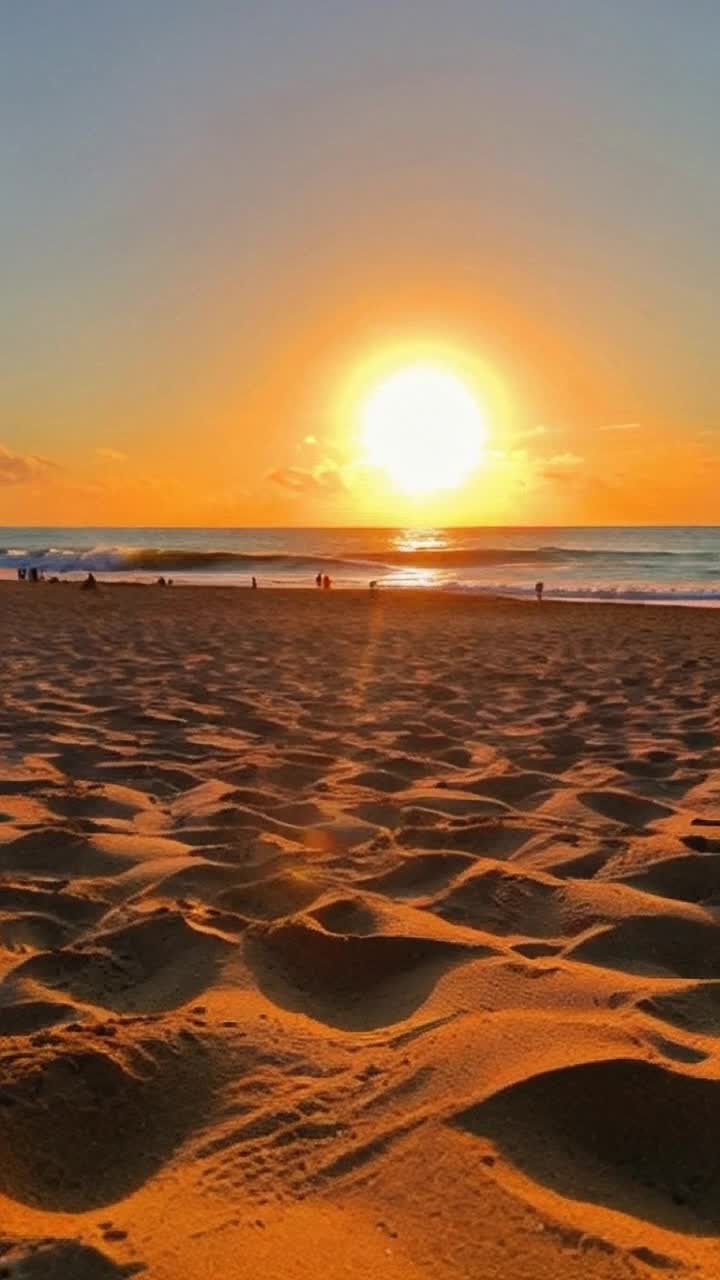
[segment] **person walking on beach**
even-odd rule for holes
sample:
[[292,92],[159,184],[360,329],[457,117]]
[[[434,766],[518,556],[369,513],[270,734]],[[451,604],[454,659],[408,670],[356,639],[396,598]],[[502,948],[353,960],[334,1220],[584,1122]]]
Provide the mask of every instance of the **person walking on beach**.
[[258,586],[256,577],[253,575],[251,579],[251,588],[256,590]]
[[325,574],[322,579],[322,585],[323,589],[327,590],[331,588],[331,580],[328,574]]
[[316,576],[315,581],[317,588],[321,588],[323,584],[322,573],[319,571]]
[[544,581],[538,581],[535,585],[535,592],[538,603],[542,602],[543,595],[544,589]]

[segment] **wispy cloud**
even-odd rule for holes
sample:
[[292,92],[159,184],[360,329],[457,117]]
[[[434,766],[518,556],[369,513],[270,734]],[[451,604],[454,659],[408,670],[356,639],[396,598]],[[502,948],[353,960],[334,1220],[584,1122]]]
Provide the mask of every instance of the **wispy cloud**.
[[0,485],[22,485],[40,482],[56,478],[62,474],[63,468],[57,463],[43,457],[31,454],[16,453],[0,445]]
[[623,422],[621,423],[613,423],[600,426],[599,430],[604,431],[629,431],[640,430],[641,424],[637,422]]
[[106,461],[119,462],[127,460],[127,454],[120,450],[109,447],[96,447],[95,452],[98,457]]
[[584,464],[584,458],[571,452],[565,452],[546,459],[539,459],[538,463],[542,476],[548,480],[564,480],[576,472]]
[[538,424],[530,428],[525,429],[515,433],[512,437],[513,442],[526,441],[535,438],[546,436],[552,429],[542,424]]
[[287,492],[295,494],[323,494],[336,493],[345,488],[344,482],[339,470],[334,464],[324,463],[312,469],[308,469],[290,466],[277,468],[268,473],[267,478],[274,484]]

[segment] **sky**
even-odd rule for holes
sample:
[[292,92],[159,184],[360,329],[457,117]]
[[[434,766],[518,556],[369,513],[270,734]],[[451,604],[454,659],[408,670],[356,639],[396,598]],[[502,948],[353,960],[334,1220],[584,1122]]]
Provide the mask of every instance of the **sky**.
[[[7,0],[0,8],[0,254],[0,524],[219,525],[717,523],[720,474],[720,387],[715,350],[720,292],[720,167],[717,163],[717,85],[720,72],[720,6],[713,0],[261,0]],[[366,455],[362,406],[380,378],[429,360],[463,379],[483,414],[486,436],[482,458],[453,489],[410,494]]]

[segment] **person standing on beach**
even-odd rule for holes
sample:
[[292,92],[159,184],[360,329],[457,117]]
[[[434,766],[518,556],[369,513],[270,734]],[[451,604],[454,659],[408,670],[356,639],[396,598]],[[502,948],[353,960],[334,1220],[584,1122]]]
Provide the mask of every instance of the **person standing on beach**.
[[256,577],[253,575],[251,579],[251,588],[256,590],[258,586]]
[[542,602],[544,587],[544,581],[538,581],[535,585],[535,592],[538,603]]
[[317,588],[321,588],[323,584],[322,573],[319,571],[316,576],[315,581]]
[[331,580],[328,574],[325,574],[322,580],[322,587],[326,590],[330,589],[331,585]]

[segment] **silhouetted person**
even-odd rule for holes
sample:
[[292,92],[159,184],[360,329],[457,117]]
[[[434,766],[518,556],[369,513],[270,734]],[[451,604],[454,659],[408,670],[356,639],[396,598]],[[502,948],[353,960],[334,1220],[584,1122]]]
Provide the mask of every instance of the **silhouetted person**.
[[160,576],[157,580],[157,585],[162,586],[166,586],[166,580],[164,576]]
[[257,589],[258,585],[257,580],[255,576],[252,576],[251,581],[251,588],[253,589]]
[[369,589],[372,591],[376,590],[378,586],[378,581],[376,580],[371,580],[369,584]]
[[317,588],[321,588],[323,584],[323,580],[321,572],[318,572],[315,579],[316,584]]
[[542,602],[544,587],[544,581],[538,581],[535,585],[535,591],[536,597],[538,602]]
[[29,581],[37,583],[39,579],[38,576],[38,572],[37,568],[33,566],[29,571]]
[[328,574],[325,574],[322,579],[322,587],[326,590],[330,589],[331,585],[331,580]]
[[92,572],[88,572],[87,578],[83,582],[80,589],[87,590],[97,589],[97,582]]
[[25,581],[27,576],[27,569],[24,567],[19,567],[17,570],[17,576],[19,581]]

